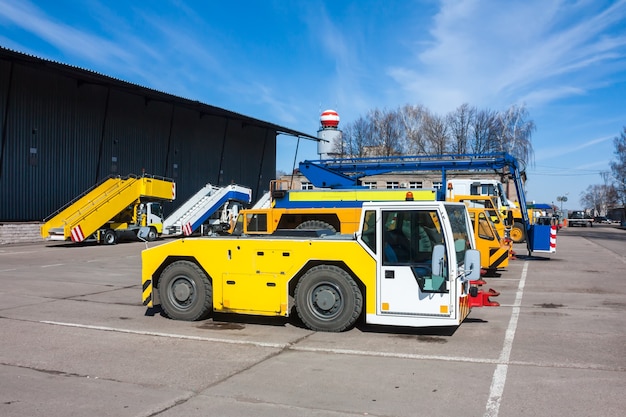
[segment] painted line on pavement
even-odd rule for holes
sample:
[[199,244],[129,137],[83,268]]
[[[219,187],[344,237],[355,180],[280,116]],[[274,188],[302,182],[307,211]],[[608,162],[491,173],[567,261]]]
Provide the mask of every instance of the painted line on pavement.
[[60,264],[55,264],[41,265],[40,268],[45,268],[52,267],[63,266],[66,264],[62,263],[58,263]]
[[103,326],[86,325],[82,324],[50,321],[40,321],[40,323],[45,324],[94,330],[106,331],[147,336],[151,336],[187,340],[221,343],[247,345],[280,349],[286,349],[294,351],[318,353],[328,353],[350,355],[382,357],[404,359],[411,359],[441,361],[474,363],[495,364],[500,362],[496,359],[463,357],[451,356],[411,354],[390,352],[374,351],[367,351],[346,349],[328,348],[313,348],[297,346],[291,343],[277,343],[259,342],[247,340],[237,340],[184,335],[158,332],[144,331],[126,329]]
[[493,375],[484,417],[497,417],[505,386],[511,352],[518,322],[522,298],[529,264],[525,261],[522,272],[509,324],[506,331],[503,345],[497,365]]
[[250,345],[261,347],[265,347],[281,349],[285,348],[290,344],[284,343],[277,343],[259,342],[243,340],[237,340],[217,338],[213,338],[194,336],[175,334],[156,332],[132,330],[126,329],[103,326],[86,325],[82,324],[48,321],[40,321],[40,323],[68,327],[81,328],[85,329],[124,333],[137,335],[162,337],[175,339],[201,341],[223,343],[231,344]]
[[290,346],[289,350],[305,352],[341,354],[350,355],[367,356],[391,358],[404,359],[431,360],[436,361],[461,362],[470,363],[497,364],[498,360],[483,358],[473,358],[464,356],[462,357],[437,355],[429,355],[402,353],[375,351],[366,351],[346,349],[326,348],[313,348],[294,346]]

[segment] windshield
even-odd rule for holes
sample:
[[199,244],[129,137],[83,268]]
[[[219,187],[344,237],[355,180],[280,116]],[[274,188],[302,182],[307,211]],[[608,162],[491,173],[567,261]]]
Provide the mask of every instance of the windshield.
[[501,204],[508,207],[509,205],[507,198],[501,183],[498,183],[497,186],[497,196],[500,200]]
[[443,243],[443,238],[440,219],[436,210],[386,210],[382,212],[383,228],[383,257],[385,265],[430,263],[432,259],[432,252],[435,245]]
[[471,233],[472,228],[467,223],[466,209],[464,205],[454,205],[448,204],[445,205],[452,229],[457,256],[457,263],[461,265],[464,259],[466,250],[471,248],[471,238],[468,234],[468,230]]

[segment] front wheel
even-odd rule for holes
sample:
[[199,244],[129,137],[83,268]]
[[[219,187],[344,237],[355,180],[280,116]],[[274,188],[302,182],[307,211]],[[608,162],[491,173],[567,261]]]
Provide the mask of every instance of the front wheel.
[[334,332],[338,332],[348,329],[356,322],[362,311],[363,299],[360,289],[354,280],[345,270],[333,265],[320,265],[310,269],[299,281],[295,290],[295,302],[297,313],[305,325],[312,330]]
[[511,240],[515,243],[521,243],[525,241],[525,231],[524,226],[522,222],[514,222],[510,232],[510,236]]
[[168,317],[178,320],[193,321],[200,320],[208,317],[212,309],[212,284],[209,278],[195,263],[187,261],[177,261],[168,266],[161,274],[158,287],[161,304],[163,310]]
[[154,227],[150,227],[149,231],[146,237],[146,240],[150,242],[154,241],[157,239],[158,235],[157,231]]

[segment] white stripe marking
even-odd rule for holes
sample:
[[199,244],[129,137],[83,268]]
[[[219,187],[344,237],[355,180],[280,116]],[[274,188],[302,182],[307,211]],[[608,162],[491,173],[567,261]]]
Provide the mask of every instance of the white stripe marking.
[[224,343],[233,344],[249,345],[282,349],[288,346],[288,344],[280,343],[254,342],[256,341],[237,340],[214,338],[165,333],[133,330],[100,326],[88,325],[49,321],[40,321],[40,323],[54,325],[87,329],[94,330],[108,331],[131,334],[149,336],[153,336],[177,339]]
[[194,336],[166,333],[133,330],[101,326],[87,325],[72,323],[49,321],[40,321],[40,323],[54,325],[95,330],[116,332],[139,335],[172,338],[176,339],[200,341],[233,344],[239,344],[282,349],[289,349],[295,351],[318,353],[328,353],[350,355],[382,357],[406,359],[428,360],[475,363],[498,364],[497,360],[485,358],[476,358],[434,355],[409,354],[389,352],[366,351],[346,349],[322,348],[298,347],[290,343],[274,343],[239,340]]
[[492,379],[489,397],[486,406],[484,417],[497,417],[506,381],[510,356],[516,331],[520,310],[521,303],[528,267],[528,260],[524,264],[509,324],[505,336],[502,350],[495,370]]

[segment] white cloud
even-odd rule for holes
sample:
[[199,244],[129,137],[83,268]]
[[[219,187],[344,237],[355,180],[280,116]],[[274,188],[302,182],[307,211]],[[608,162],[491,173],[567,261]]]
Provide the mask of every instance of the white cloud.
[[591,139],[582,142],[576,143],[570,143],[565,146],[562,144],[557,144],[552,148],[542,148],[540,152],[536,152],[535,161],[548,160],[554,160],[557,155],[560,159],[565,155],[576,153],[580,151],[612,140],[614,136],[605,136]]
[[626,2],[622,0],[599,12],[595,11],[593,3],[573,5],[568,2],[534,0],[493,4],[486,1],[442,1],[439,13],[435,16],[431,30],[432,44],[420,45],[411,66],[390,66],[388,71],[390,75],[410,97],[417,97],[430,108],[439,112],[448,112],[464,102],[492,108],[523,100],[547,101],[584,93],[597,78],[585,70],[602,74],[610,70],[609,66],[625,56],[626,37],[622,33],[610,34],[626,15]]
[[5,1],[0,8],[0,13],[4,18],[20,28],[37,36],[65,54],[78,56],[99,64],[109,64],[119,61],[127,62],[132,61],[132,54],[122,47],[115,43],[64,24],[55,22],[47,17],[43,12],[28,1],[10,2]]

